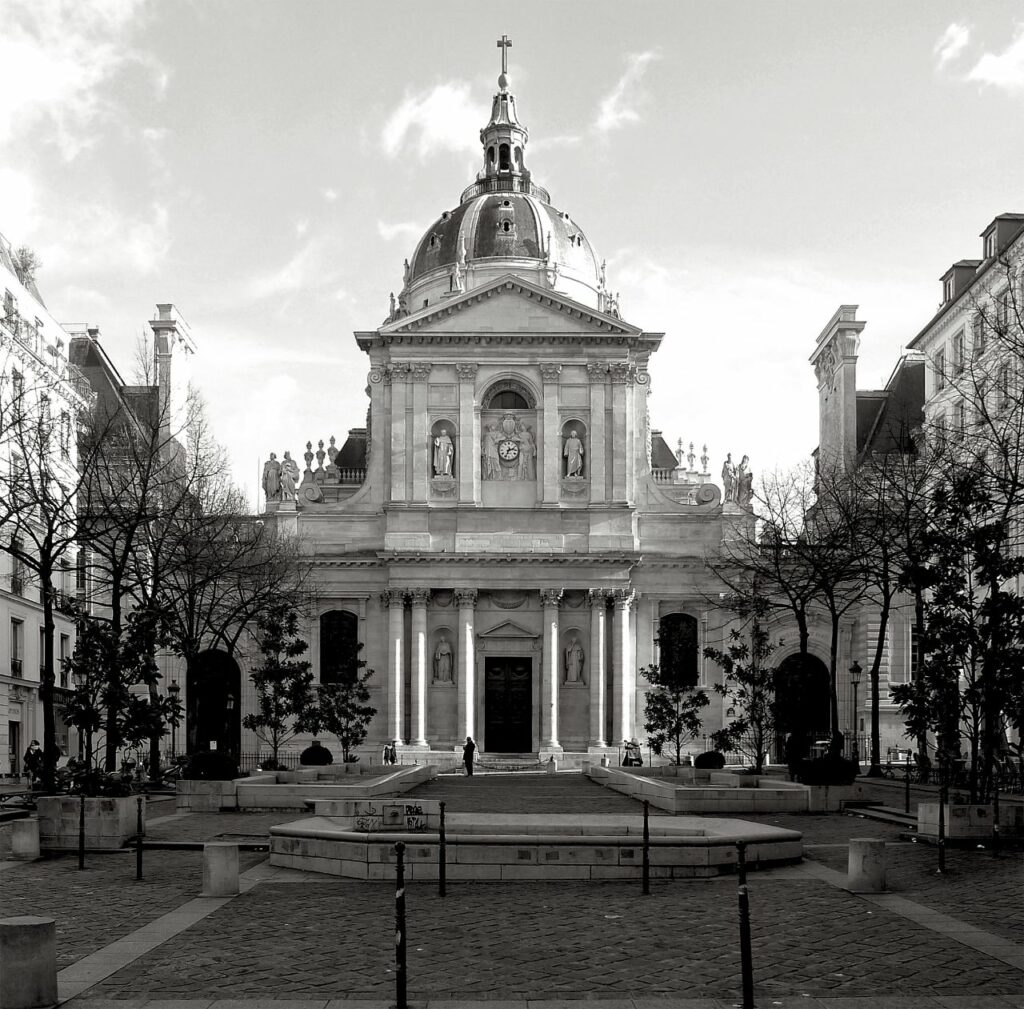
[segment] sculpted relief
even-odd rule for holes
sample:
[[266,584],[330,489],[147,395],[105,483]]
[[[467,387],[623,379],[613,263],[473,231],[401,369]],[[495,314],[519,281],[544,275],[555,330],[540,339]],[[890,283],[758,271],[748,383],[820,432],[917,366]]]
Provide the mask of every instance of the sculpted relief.
[[483,480],[492,481],[534,480],[536,476],[536,465],[537,443],[532,427],[516,415],[509,413],[503,416],[499,422],[489,422],[484,428],[481,440],[481,474]]

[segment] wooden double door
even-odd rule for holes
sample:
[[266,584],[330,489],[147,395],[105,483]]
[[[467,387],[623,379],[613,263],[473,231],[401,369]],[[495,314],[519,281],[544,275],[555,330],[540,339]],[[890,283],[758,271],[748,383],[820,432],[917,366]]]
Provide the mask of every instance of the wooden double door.
[[533,751],[532,658],[517,656],[487,656],[485,660],[485,706],[483,747],[490,753],[525,753]]

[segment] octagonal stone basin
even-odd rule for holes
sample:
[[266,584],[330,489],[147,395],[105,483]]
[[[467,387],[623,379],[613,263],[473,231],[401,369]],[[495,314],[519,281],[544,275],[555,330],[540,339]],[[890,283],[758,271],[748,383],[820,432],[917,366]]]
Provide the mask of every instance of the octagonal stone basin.
[[[640,878],[642,870],[642,816],[588,814],[584,815],[450,813],[446,819],[446,875],[449,880],[539,880]],[[437,880],[440,814],[438,801],[383,800],[370,802],[315,802],[315,816],[271,828],[271,864],[357,879],[393,881],[395,874],[395,842],[405,842],[406,879]],[[738,841],[746,842],[746,861],[752,867],[796,862],[802,858],[802,835],[797,831],[734,819],[656,815],[650,819],[650,871],[653,878],[704,878],[735,871]]]

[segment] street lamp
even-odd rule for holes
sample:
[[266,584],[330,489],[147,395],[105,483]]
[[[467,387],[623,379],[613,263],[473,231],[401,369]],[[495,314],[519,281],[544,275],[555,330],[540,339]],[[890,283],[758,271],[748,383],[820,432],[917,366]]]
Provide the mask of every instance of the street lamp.
[[850,680],[853,688],[853,732],[852,730],[854,758],[859,762],[858,727],[858,689],[862,674],[862,669],[855,659],[849,669]]
[[[87,685],[87,677],[84,671],[80,668],[75,668],[72,673],[72,681],[76,690],[80,692],[84,691]],[[82,732],[79,728],[78,735],[78,760],[84,760],[86,742]]]
[[[168,694],[176,707],[179,699],[180,691],[180,687],[176,680],[172,680],[167,689]],[[171,722],[171,744],[172,748],[171,753],[171,760],[174,761],[176,754],[176,737],[177,717],[176,712]]]

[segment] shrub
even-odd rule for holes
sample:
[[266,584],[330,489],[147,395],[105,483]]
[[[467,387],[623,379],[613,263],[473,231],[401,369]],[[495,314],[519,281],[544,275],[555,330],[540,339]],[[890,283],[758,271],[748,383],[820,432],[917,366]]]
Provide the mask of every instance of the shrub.
[[182,777],[187,780],[230,780],[239,777],[239,769],[237,764],[229,754],[221,751],[201,751],[192,755],[184,769]]
[[725,765],[725,756],[721,752],[712,750],[703,752],[697,755],[694,761],[694,767],[700,769],[722,769]]
[[310,746],[303,750],[300,756],[300,764],[306,766],[323,766],[333,764],[333,756],[330,750],[324,746],[317,740],[313,740]]
[[282,762],[274,760],[270,755],[259,760],[257,769],[261,771],[283,771],[288,770],[287,766]]
[[857,761],[840,756],[826,755],[820,757],[803,759],[799,764],[798,779],[801,783],[808,785],[851,785],[860,771]]

